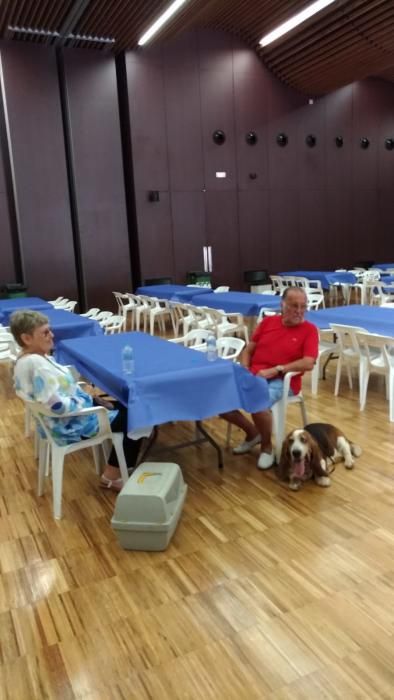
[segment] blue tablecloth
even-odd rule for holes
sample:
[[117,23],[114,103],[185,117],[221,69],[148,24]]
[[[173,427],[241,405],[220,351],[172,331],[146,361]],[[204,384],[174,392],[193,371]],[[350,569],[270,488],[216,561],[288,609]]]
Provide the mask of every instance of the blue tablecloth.
[[15,311],[23,309],[28,309],[40,311],[45,314],[47,310],[53,309],[53,306],[43,299],[36,297],[19,297],[17,298],[0,300],[0,323],[4,325],[9,325],[9,319],[12,313]]
[[375,269],[375,268],[383,270],[390,269],[394,269],[394,263],[381,263],[379,264],[374,264],[371,269]]
[[277,273],[281,276],[290,276],[303,277],[309,280],[317,280],[321,282],[323,289],[329,289],[330,285],[339,283],[346,284],[354,284],[358,281],[355,274],[347,272],[319,271],[314,271],[296,270],[298,271],[284,272]]
[[139,294],[154,297],[161,299],[171,300],[186,303],[190,302],[193,296],[212,292],[210,288],[198,287],[190,287],[182,285],[164,284],[160,285],[142,286],[137,289],[135,294]]
[[281,301],[280,296],[248,293],[246,292],[231,291],[229,292],[222,292],[205,294],[203,297],[193,296],[191,302],[197,306],[205,306],[216,309],[221,309],[228,313],[240,313],[246,316],[257,316],[261,308],[279,309]]
[[313,323],[319,328],[329,328],[330,323],[334,323],[357,326],[362,328],[369,332],[394,337],[394,309],[363,305],[350,305],[306,312],[305,318]]
[[89,336],[99,336],[103,334],[103,329],[97,321],[80,315],[51,307],[51,309],[43,312],[48,317],[50,326],[54,334],[54,340],[56,348],[58,343],[62,340]]
[[[147,334],[131,333],[109,335],[96,338],[83,338],[61,342],[58,348],[58,358],[60,362],[74,365],[86,377],[123,403],[128,409],[128,431],[176,420],[201,420],[235,408],[242,408],[248,411],[264,410],[268,405],[268,392],[266,380],[256,377],[239,365],[227,360],[219,359],[210,363],[205,354]],[[129,381],[122,372],[121,350],[127,344],[133,346],[136,370]]]

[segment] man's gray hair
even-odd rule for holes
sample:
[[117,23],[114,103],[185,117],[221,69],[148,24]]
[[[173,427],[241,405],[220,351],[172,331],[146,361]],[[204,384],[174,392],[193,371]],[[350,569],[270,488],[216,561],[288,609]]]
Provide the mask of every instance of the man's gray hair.
[[287,287],[286,287],[281,297],[282,301],[285,301],[289,293],[294,292],[300,292],[304,294],[305,298],[307,298],[307,294],[304,288],[303,287],[293,286],[289,286]]
[[37,311],[26,309],[27,310],[22,309],[13,313],[10,318],[10,330],[14,338],[19,346],[23,347],[23,342],[21,338],[22,334],[29,334],[33,333],[35,329],[48,323],[49,321],[48,317]]

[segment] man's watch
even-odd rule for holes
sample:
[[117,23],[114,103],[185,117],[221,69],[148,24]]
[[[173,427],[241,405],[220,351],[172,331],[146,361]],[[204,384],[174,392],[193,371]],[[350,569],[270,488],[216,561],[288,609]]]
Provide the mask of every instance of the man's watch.
[[284,373],[284,365],[276,365],[275,368],[276,369],[278,373]]

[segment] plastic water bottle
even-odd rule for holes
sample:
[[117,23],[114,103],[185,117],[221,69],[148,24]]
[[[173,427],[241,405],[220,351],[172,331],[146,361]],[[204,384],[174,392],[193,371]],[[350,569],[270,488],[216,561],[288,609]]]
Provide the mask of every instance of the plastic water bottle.
[[134,354],[132,346],[126,345],[122,350],[122,370],[124,374],[128,375],[132,375],[135,369]]
[[214,361],[217,359],[218,355],[217,348],[216,339],[214,335],[209,335],[206,342],[207,346],[207,357],[208,361]]

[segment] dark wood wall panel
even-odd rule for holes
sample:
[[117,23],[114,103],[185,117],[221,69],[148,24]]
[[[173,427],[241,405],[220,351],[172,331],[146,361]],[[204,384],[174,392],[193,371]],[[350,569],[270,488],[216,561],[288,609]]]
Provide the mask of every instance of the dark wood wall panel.
[[[348,86],[313,102],[275,79],[252,51],[235,38],[220,32],[204,31],[187,33],[180,39],[131,55],[128,72],[136,180],[141,191],[138,195],[142,267],[150,270],[158,266],[144,239],[163,240],[165,248],[160,274],[168,274],[174,269],[177,281],[183,281],[187,269],[201,266],[194,263],[204,242],[213,247],[214,283],[227,283],[241,288],[244,269],[268,268],[271,272],[302,267],[325,269],[352,265],[361,258],[392,257],[389,236],[392,226],[390,196],[394,180],[394,152],[384,149],[384,138],[394,135],[394,88],[381,80],[368,80]],[[170,189],[170,202],[157,218],[147,203],[141,188],[150,189],[155,181]],[[221,128],[227,135],[223,146],[213,144],[212,132]],[[250,130],[256,131],[258,140],[254,147],[246,144],[245,135]],[[283,149],[276,144],[276,137],[281,131],[288,136],[288,145]],[[370,139],[370,148],[363,152],[358,142],[363,135]],[[316,137],[316,146],[310,149],[304,141],[309,133]],[[335,136],[343,136],[344,148],[337,148]],[[216,171],[226,171],[226,179],[216,179]],[[155,220],[161,232],[153,232]],[[173,258],[169,254],[172,240]]]
[[146,278],[166,276],[174,277],[174,252],[172,230],[171,203],[168,191],[161,191],[159,202],[150,202],[145,191],[139,189],[136,193],[136,201],[139,237],[139,245],[141,264],[141,275],[142,279]]
[[233,288],[240,288],[240,246],[238,230],[237,195],[236,191],[229,190],[220,192],[216,191],[206,191],[206,216],[207,238],[208,243],[212,248],[213,273],[212,277],[214,286],[221,285],[229,285]]
[[165,111],[167,135],[169,178],[171,190],[176,191],[201,191],[204,187],[204,168],[202,146],[202,131],[201,118],[199,68],[196,35],[185,35],[164,48]]
[[113,56],[99,57],[94,53],[81,50],[65,51],[65,72],[69,104],[73,158],[83,271],[86,287],[88,305],[107,308],[114,302],[109,290],[131,290],[130,256],[126,212],[115,64]]
[[164,72],[162,64],[155,52],[148,54],[148,58],[129,52],[127,56],[127,71],[129,95],[129,104],[133,152],[133,158],[135,165],[135,190],[168,190],[169,186],[165,102]]
[[255,191],[253,190],[239,190],[238,197],[239,233],[240,241],[240,266],[242,270],[271,269],[271,242],[269,232],[269,194],[268,190]]
[[[255,54],[238,45],[233,52],[234,76],[234,106],[236,137],[237,179],[239,189],[246,190],[260,190],[268,187],[268,140],[267,127],[269,112],[269,103],[266,76],[266,72],[261,70],[261,63]],[[253,130],[257,137],[256,145],[249,145],[246,141],[246,135]]]
[[73,299],[77,299],[77,291],[64,144],[55,52],[41,47],[3,43],[1,49],[6,97],[11,137],[11,150],[15,172],[17,201],[21,239],[25,264],[26,280],[30,293],[49,298],[62,294]]
[[189,271],[203,271],[203,246],[207,244],[206,235],[205,195],[202,191],[190,192],[180,192],[174,191],[171,195],[171,201],[173,228],[174,254],[174,266],[176,279],[181,282],[185,282],[185,273]]
[[0,246],[1,250],[0,259],[0,287],[7,283],[16,281],[16,272],[13,247],[11,233],[11,228],[9,207],[7,191],[4,168],[3,154],[0,149]]
[[326,257],[326,264],[323,266],[328,269],[333,269],[345,267],[352,267],[359,258],[357,251],[353,251],[352,238],[352,212],[351,191],[349,187],[345,188],[336,186],[335,180],[331,180],[326,190],[326,227],[327,243],[325,247]]

